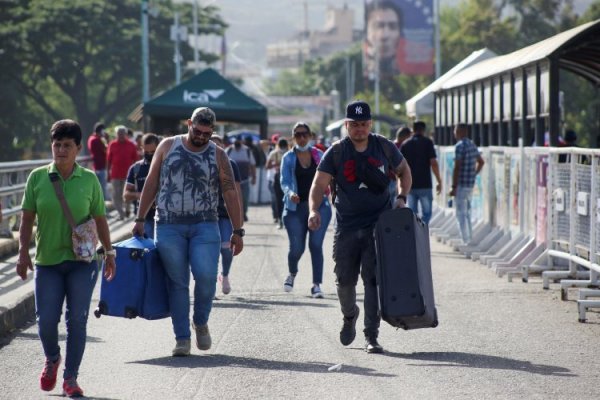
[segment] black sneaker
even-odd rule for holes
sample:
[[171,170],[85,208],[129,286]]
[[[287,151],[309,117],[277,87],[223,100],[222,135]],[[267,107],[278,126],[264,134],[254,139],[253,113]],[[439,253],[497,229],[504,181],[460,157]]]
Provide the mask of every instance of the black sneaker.
[[366,336],[365,339],[365,351],[368,353],[383,353],[384,351],[382,346],[377,342],[377,338],[376,337],[372,337]]
[[356,331],[355,326],[359,316],[360,310],[358,306],[355,306],[355,312],[353,317],[343,317],[343,326],[340,332],[340,341],[342,345],[347,346],[351,344],[354,340],[356,335]]

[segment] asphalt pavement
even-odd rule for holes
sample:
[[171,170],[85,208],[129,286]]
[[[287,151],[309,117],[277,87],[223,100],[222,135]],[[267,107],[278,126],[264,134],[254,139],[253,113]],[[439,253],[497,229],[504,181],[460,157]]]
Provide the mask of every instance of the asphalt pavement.
[[[88,342],[78,381],[89,398],[105,399],[461,399],[600,399],[600,313],[588,311],[588,324],[579,324],[574,301],[561,301],[557,286],[543,292],[540,277],[531,277],[528,283],[500,279],[486,267],[471,261],[434,240],[431,244],[434,283],[439,322],[438,328],[409,331],[396,330],[382,321],[380,340],[386,351],[383,355],[369,354],[363,351],[362,314],[357,325],[357,339],[346,348],[338,342],[342,319],[335,291],[332,254],[332,230],[326,235],[325,248],[324,300],[310,298],[311,272],[308,250],[303,256],[293,293],[284,293],[283,283],[287,273],[287,235],[273,223],[268,207],[250,207],[243,254],[235,258],[230,277],[233,291],[228,296],[218,292],[209,324],[214,346],[206,352],[193,348],[191,357],[175,358],[170,356],[174,341],[170,320],[147,321],[140,319],[128,320],[104,316],[98,319],[91,314],[88,326]],[[5,337],[0,353],[0,399],[36,399],[59,395],[59,388],[48,394],[39,390],[38,379],[44,360],[35,325],[30,323]],[[61,323],[61,346],[64,350],[65,328]],[[98,302],[98,286],[92,301],[92,309]],[[362,288],[359,284],[359,304],[362,308]]]

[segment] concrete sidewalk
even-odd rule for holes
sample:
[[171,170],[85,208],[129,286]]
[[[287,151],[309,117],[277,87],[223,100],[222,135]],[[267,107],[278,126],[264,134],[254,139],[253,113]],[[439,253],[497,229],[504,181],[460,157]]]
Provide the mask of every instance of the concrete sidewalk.
[[[28,321],[33,320],[35,316],[35,304],[33,292],[33,274],[30,270],[27,281],[24,281],[16,274],[16,266],[18,246],[18,231],[14,239],[4,238],[0,239],[0,337],[4,336],[14,330],[22,326]],[[133,223],[133,217],[123,221],[118,221],[114,212],[109,214],[109,225],[111,232],[111,239],[113,243],[123,240],[129,236]],[[33,246],[30,251],[33,258],[35,252]]]

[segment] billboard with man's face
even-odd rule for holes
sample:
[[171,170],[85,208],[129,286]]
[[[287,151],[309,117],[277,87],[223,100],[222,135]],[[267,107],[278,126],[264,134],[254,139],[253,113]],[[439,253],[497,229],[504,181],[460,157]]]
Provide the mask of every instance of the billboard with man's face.
[[434,29],[433,0],[365,0],[365,38],[363,47],[364,73],[369,79],[373,79],[377,70],[377,64],[379,64],[379,76],[383,78],[398,74],[411,75],[432,75],[434,71],[433,59],[434,53],[433,43]]

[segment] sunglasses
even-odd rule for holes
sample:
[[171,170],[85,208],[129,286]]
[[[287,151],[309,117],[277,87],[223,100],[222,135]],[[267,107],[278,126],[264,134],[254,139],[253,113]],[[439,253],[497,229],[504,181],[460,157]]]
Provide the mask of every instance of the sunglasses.
[[298,131],[294,132],[294,137],[308,136],[311,134],[307,131]]
[[212,129],[208,130],[201,130],[193,128],[192,127],[192,131],[193,135],[200,136],[212,136],[213,132],[213,130]]

